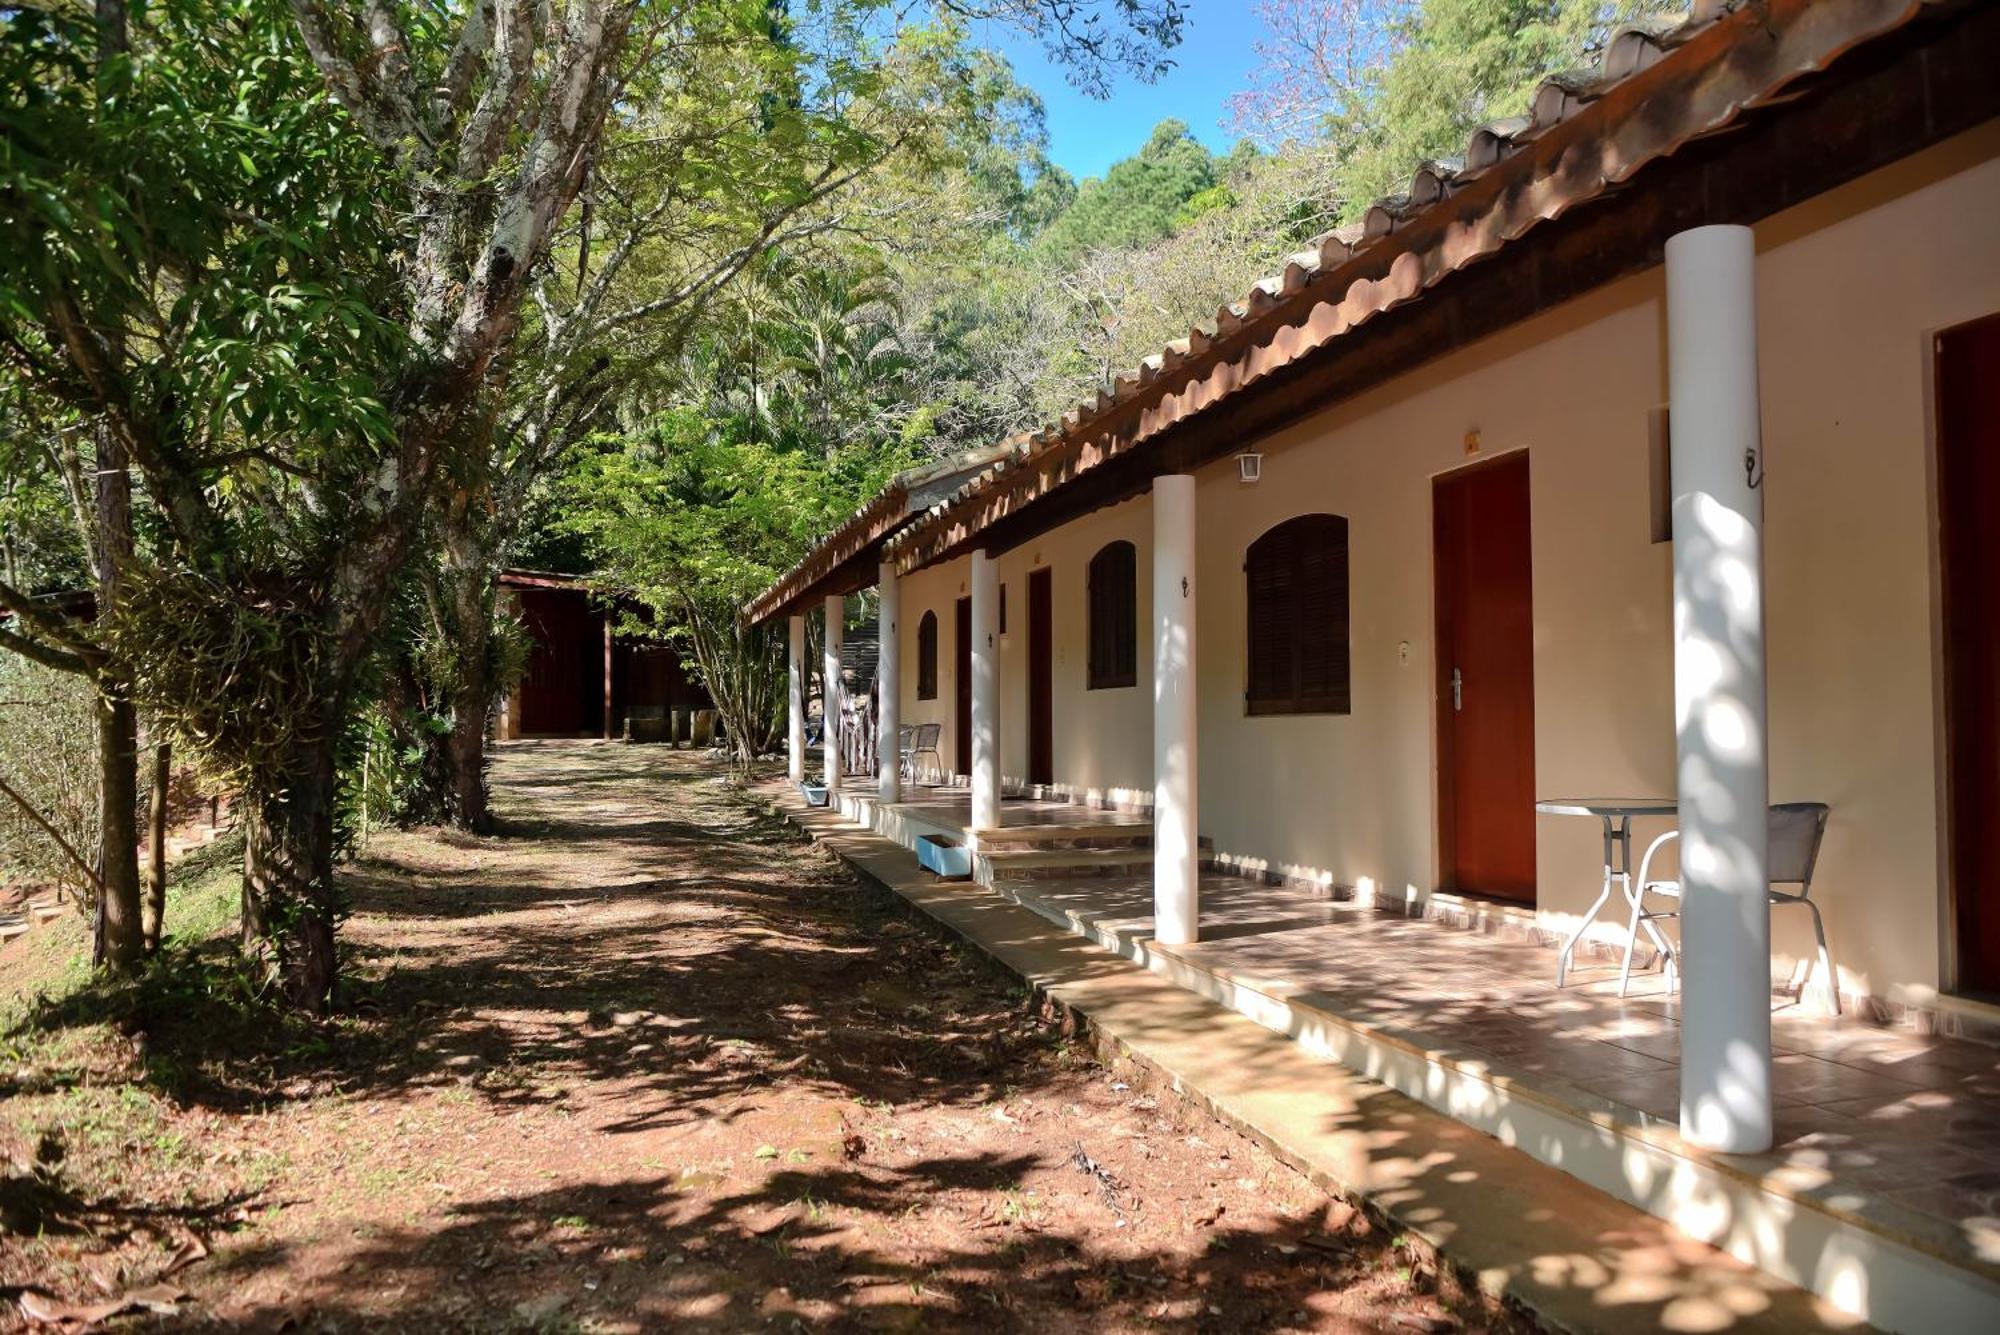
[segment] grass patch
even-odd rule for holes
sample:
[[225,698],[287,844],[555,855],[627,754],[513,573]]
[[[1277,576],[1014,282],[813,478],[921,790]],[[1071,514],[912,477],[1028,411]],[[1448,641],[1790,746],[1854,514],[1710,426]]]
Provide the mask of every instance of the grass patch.
[[[97,982],[90,965],[90,925],[82,913],[46,921],[17,942],[0,968],[0,986],[7,994],[0,1001],[0,1033],[10,1039],[33,1022],[35,1017],[90,990]],[[240,835],[229,834],[178,859],[169,870],[164,939],[159,964],[169,963],[168,957],[184,955],[233,930],[238,916],[242,843]]]
[[0,986],[11,998],[0,1007],[0,1160],[17,1168],[0,1176],[0,1232],[117,1230],[164,1210],[180,1218],[228,1211],[253,1201],[284,1168],[284,1159],[239,1146],[219,1158],[206,1140],[204,1112],[242,1112],[319,1094],[339,1084],[343,1069],[387,1070],[381,1055],[394,1027],[352,1015],[320,1020],[293,1013],[265,989],[238,949],[242,839],[226,837],[177,861],[170,871],[165,941],[136,977],[118,980],[90,969],[88,924],[80,917],[43,923],[0,967]]
[[88,926],[81,918],[49,923],[33,954],[12,962],[0,975],[14,996],[0,1013],[0,1058],[15,1068],[16,1087],[45,1090],[131,1081],[177,1102],[240,1107],[269,1103],[283,1080],[324,1068],[373,1027],[350,1016],[321,1021],[293,1013],[268,991],[238,950],[242,841],[233,834],[185,856],[170,869],[165,940],[137,976],[124,980],[99,974],[90,968]]

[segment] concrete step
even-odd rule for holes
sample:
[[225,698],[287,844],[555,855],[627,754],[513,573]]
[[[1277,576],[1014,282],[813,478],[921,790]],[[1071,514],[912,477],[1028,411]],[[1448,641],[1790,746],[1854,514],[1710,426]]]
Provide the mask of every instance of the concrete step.
[[[1152,823],[1105,822],[1089,824],[1024,824],[981,833],[977,838],[983,850],[1044,849],[1150,849],[1154,841]],[[1204,852],[1213,851],[1213,841],[1205,836],[1198,841]]]
[[1075,847],[982,849],[978,856],[988,874],[980,879],[989,883],[1017,880],[1067,879],[1081,877],[1140,876],[1151,874],[1153,863],[1151,846],[1128,845],[1108,848],[1079,848]]
[[1011,849],[1100,848],[1150,848],[1154,831],[1151,824],[1105,822],[1088,824],[1024,824],[983,832],[979,836],[980,847],[990,850]]

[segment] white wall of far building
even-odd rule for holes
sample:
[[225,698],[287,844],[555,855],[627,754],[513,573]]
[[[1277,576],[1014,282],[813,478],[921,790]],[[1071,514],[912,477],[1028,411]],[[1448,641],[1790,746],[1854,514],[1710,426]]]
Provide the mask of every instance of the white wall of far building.
[[[1519,448],[1530,452],[1535,616],[1536,790],[1542,794],[1671,794],[1674,783],[1670,547],[1651,542],[1648,413],[1666,398],[1662,272],[1656,269],[1595,292],[1263,440],[1264,480],[1246,488],[1227,459],[1199,475],[1202,830],[1223,853],[1391,897],[1427,895],[1437,880],[1431,489],[1435,475],[1466,464],[1465,435],[1477,430],[1482,461]],[[1942,943],[1941,772],[1929,358],[1932,333],[2000,309],[2000,124],[1990,125],[1760,224],[1758,273],[1765,486],[1772,799],[1826,800],[1834,809],[1816,888],[1848,989],[1919,1002],[1939,985]],[[999,557],[1009,616],[1002,646],[1002,773],[1026,773],[1027,571],[1053,569],[1055,779],[1082,794],[1144,793],[1151,781],[1150,503],[1142,497],[1088,516]],[[1350,521],[1353,712],[1346,716],[1245,717],[1243,551],[1279,521],[1321,510]],[[953,762],[954,600],[965,592],[962,559],[904,579],[904,720],[943,722],[945,761]],[[1134,689],[1086,690],[1085,565],[1102,544],[1123,537],[1138,547],[1139,683]],[[1597,829],[1576,818],[1538,817],[1538,910],[1559,928],[1588,906],[1601,876]],[[917,701],[917,629],[926,610],[939,616],[938,698]],[[1777,915],[1775,968],[1789,973],[1810,951],[1804,914]]]

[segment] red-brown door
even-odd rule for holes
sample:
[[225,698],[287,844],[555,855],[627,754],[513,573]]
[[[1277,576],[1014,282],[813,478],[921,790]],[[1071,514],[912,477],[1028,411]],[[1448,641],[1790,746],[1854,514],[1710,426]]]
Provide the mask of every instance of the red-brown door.
[[2000,315],[1942,333],[1936,344],[1936,368],[1939,421],[1939,482],[1946,697],[1946,735],[1951,891],[1955,912],[1956,990],[2000,996],[2000,877],[1992,841],[2000,825],[2000,444]]
[[1433,484],[1439,722],[1440,825],[1443,877],[1448,889],[1532,904],[1535,890],[1533,645],[1528,455],[1521,452],[1437,478]]
[[596,729],[603,692],[603,640],[600,620],[580,591],[550,589],[521,589],[519,613],[532,641],[525,676],[518,690],[518,730],[524,736],[573,736]]
[[1052,784],[1054,780],[1052,696],[1053,692],[1052,623],[1052,581],[1050,568],[1031,571],[1028,581],[1028,779],[1031,784]]
[[971,711],[971,650],[972,628],[971,603],[970,598],[959,598],[955,606],[955,624],[954,669],[956,773],[970,776],[972,768],[971,744],[972,740]]

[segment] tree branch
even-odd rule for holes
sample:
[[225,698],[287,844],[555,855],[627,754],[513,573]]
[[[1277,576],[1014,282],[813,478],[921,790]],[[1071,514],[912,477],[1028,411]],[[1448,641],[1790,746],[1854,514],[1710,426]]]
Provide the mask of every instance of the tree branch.
[[0,624],[0,647],[54,670],[88,676],[92,675],[90,667],[82,657],[17,633]]
[[335,19],[318,0],[291,0],[292,11],[307,49],[336,100],[350,113],[371,141],[388,156],[398,159],[413,142],[421,142],[408,96],[407,51],[386,12],[381,14],[386,26],[380,39],[394,46],[395,60],[386,62],[401,69],[404,87],[396,89],[393,69],[385,83],[383,67],[387,53],[377,42],[375,15],[382,8],[377,0],[369,0],[370,69],[350,55],[341,28],[352,25]]
[[476,74],[485,63],[493,46],[496,23],[495,0],[477,0],[471,6],[433,97],[433,110],[441,125],[448,127],[463,111]]
[[[491,55],[491,75],[469,116],[457,147],[453,170],[462,181],[474,181],[485,175],[497,160],[508,133],[518,117],[534,59],[535,30],[532,0],[499,0],[492,33],[484,39]],[[460,60],[460,51],[454,50],[453,62]],[[473,21],[468,19],[468,34]]]
[[14,801],[49,837],[68,859],[73,863],[100,900],[104,893],[103,884],[95,872],[46,818],[2,777],[0,777],[0,792]]

